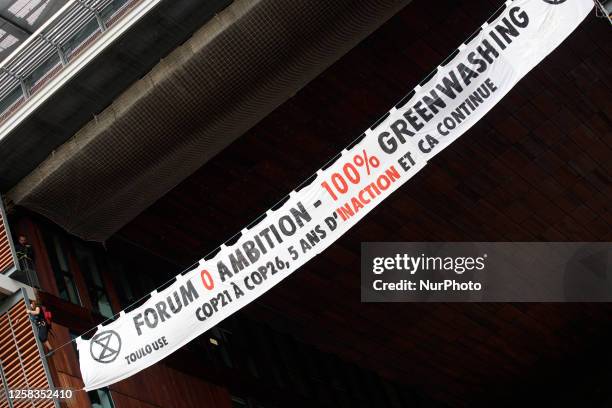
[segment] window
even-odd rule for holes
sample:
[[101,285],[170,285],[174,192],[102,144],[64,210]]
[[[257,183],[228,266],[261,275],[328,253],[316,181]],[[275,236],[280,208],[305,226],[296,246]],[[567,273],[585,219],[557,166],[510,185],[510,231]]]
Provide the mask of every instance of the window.
[[109,389],[105,387],[97,390],[88,392],[88,395],[90,399],[92,408],[114,408],[114,404],[111,397]]
[[119,299],[122,309],[127,307],[137,300],[135,295],[132,289],[133,285],[128,278],[129,276],[122,262],[111,256],[108,260],[111,275],[111,279],[114,283],[114,287]]
[[[92,408],[114,408],[114,404],[108,388],[107,387],[96,390],[88,392],[88,395],[90,399]],[[79,353],[76,344],[76,338],[80,336],[73,331],[69,331],[69,334],[72,341],[72,345],[75,352],[78,358]]]
[[70,266],[67,248],[65,240],[55,233],[50,233],[45,235],[46,245],[48,250],[49,258],[54,274],[60,298],[81,306],[81,303]]
[[232,368],[233,366],[228,347],[229,347],[229,339],[231,335],[230,331],[217,326],[211,329],[208,333],[208,348],[211,360],[216,364],[225,367]]
[[248,403],[245,399],[238,397],[232,396],[232,408],[249,408],[249,404]]
[[18,42],[19,42],[19,39],[13,35],[12,35],[8,33],[4,30],[0,29],[0,52],[3,52]]
[[21,19],[25,19],[31,25],[35,24],[43,12],[47,7],[49,5],[49,1],[37,0],[17,0],[8,8],[8,12],[14,16]]
[[85,279],[93,310],[99,313],[103,316],[109,318],[113,318],[113,312],[106,289],[101,277],[101,269],[95,252],[81,243],[75,241],[74,244],[75,255],[83,276]]
[[104,8],[100,14],[104,22],[108,23],[123,6],[127,4],[128,0],[113,0],[109,5]]

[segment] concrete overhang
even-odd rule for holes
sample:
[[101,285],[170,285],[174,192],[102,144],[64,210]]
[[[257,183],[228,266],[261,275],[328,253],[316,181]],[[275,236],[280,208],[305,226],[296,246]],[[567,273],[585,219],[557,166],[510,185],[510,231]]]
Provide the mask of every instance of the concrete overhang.
[[[57,148],[72,137],[81,128],[109,105],[128,87],[152,69],[160,60],[185,41],[198,29],[224,8],[231,4],[232,0],[207,0],[204,4],[191,0],[131,0],[122,18],[98,37],[88,40],[88,45],[57,74],[46,78],[37,91],[15,109],[9,108],[0,113],[0,191],[5,192],[30,173]],[[27,49],[39,49],[36,45],[22,45]],[[19,50],[15,50],[11,58],[19,59]],[[11,66],[11,62],[3,61],[2,64]],[[61,10],[56,21],[61,21]],[[49,21],[53,27],[60,24]],[[37,37],[31,41],[42,41]]]
[[[74,234],[88,240],[103,241],[167,192],[290,97],[407,4],[411,0],[338,0],[331,2],[260,0],[236,0],[123,93],[110,105],[43,161],[41,165],[20,181],[7,195],[12,201],[44,215]],[[215,194],[211,191],[211,197],[194,197],[205,202]]]
[[0,274],[0,299],[7,297],[14,294],[22,288],[24,288],[29,298],[31,299],[35,298],[35,293],[33,288],[13,279],[8,275]]

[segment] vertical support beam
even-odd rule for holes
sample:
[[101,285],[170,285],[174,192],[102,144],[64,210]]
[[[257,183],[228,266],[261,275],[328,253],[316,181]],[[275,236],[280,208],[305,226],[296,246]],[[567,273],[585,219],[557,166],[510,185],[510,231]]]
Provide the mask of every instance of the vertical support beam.
[[93,10],[94,14],[101,32],[105,32],[107,28],[105,23],[97,10]]
[[28,87],[26,83],[23,78],[19,77],[19,80],[23,95],[24,95],[24,99],[28,99],[30,96],[30,92]]
[[65,67],[68,63],[68,61],[65,54],[61,48],[60,46],[56,46],[56,50],[59,56],[61,64]]
[[95,6],[91,6],[83,2],[83,0],[77,0],[77,4],[78,4],[83,8],[91,12],[94,16],[97,22],[101,32],[105,32],[107,28],[106,25],[101,17],[99,13],[99,11]]
[[4,372],[2,361],[1,359],[0,361],[0,377],[2,378],[2,382],[6,398],[9,405],[9,408],[13,408],[13,404],[12,400],[9,396],[9,390],[8,386]]
[[[8,321],[12,339],[17,353],[17,357],[19,360],[19,365],[25,381],[27,390],[31,388],[28,381],[28,377],[26,373],[25,368],[23,364],[23,357],[21,353],[20,348],[15,335],[15,331],[11,317],[10,312],[6,314]],[[37,408],[35,406],[34,400],[30,399],[30,404],[31,402],[33,408]],[[21,295],[25,294],[25,290],[21,289]],[[32,321],[28,318],[30,322]]]
[[13,267],[11,271],[3,271],[9,275],[13,272],[19,268],[18,260],[14,244],[13,239],[5,209],[2,195],[0,193],[0,217],[2,218],[1,222],[3,222],[4,228],[10,248],[11,253],[13,260]]

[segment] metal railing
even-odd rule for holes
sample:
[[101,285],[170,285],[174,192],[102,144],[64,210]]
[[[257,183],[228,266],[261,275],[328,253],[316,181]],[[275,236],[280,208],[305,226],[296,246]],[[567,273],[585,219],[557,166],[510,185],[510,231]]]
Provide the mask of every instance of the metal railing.
[[0,194],[0,273],[12,273],[17,267],[17,258],[11,235],[9,226],[4,207],[2,196]]
[[4,206],[2,195],[0,195],[0,273],[8,275],[12,278],[31,287],[41,289],[32,254],[27,251],[23,253],[19,252],[14,243],[10,229],[10,227]]
[[132,10],[144,3],[148,3],[147,10],[161,0],[70,0],[63,7],[4,60],[0,64],[0,126],[22,108],[30,98],[36,95],[90,47],[97,42]]

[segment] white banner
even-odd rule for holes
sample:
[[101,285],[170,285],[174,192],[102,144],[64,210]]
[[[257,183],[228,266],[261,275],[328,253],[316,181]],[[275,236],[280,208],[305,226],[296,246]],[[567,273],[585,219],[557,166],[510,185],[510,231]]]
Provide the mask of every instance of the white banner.
[[513,86],[567,37],[589,13],[593,6],[593,0],[517,0],[507,2],[506,7],[497,18],[482,27],[478,35],[459,47],[459,53],[443,67],[439,67],[426,84],[416,87],[413,94],[388,113],[383,121],[365,133],[360,142],[345,150],[331,166],[318,172],[309,185],[291,193],[287,201],[249,229],[244,229],[239,239],[230,246],[223,246],[213,259],[200,261],[199,267],[177,277],[175,282],[161,292],[154,292],[143,305],[127,313],[122,312],[119,318],[106,326],[100,326],[91,340],[77,339],[81,371],[87,391],[103,387],[128,377],[159,361],[263,294],[334,242],[371,210],[423,168],[429,160],[468,130],[511,90]]

